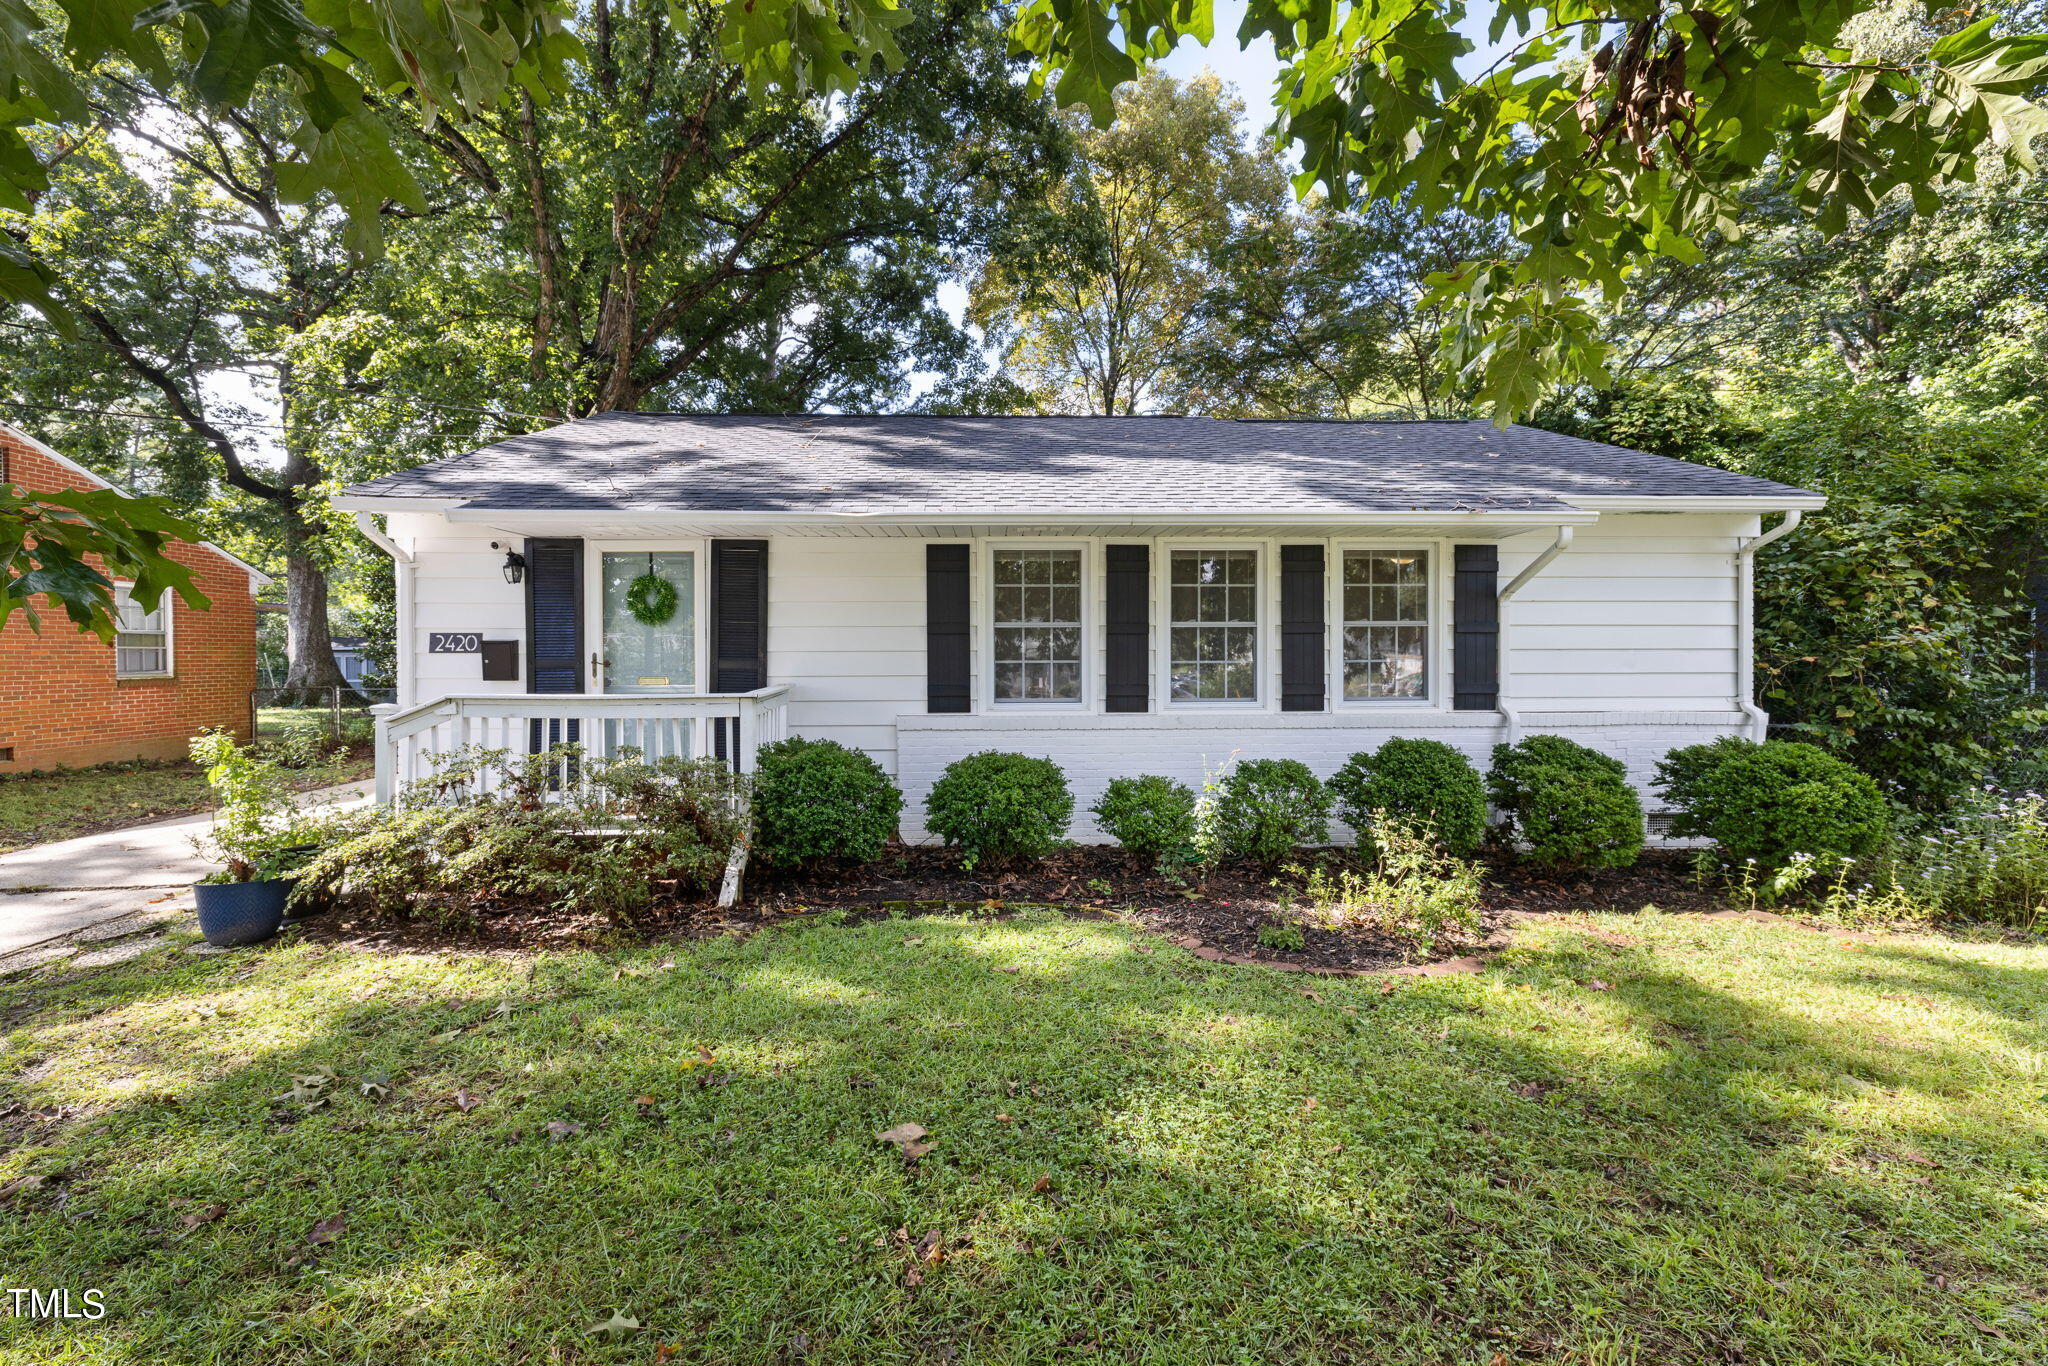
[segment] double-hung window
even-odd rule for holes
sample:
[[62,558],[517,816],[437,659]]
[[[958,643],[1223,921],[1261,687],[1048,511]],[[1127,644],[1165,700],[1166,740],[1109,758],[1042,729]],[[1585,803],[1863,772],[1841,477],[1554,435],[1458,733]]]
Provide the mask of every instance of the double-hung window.
[[1177,701],[1249,701],[1257,699],[1258,643],[1258,553],[1253,550],[1175,549],[1169,556],[1169,648],[1170,696]]
[[997,702],[1079,702],[1082,697],[1082,553],[1077,549],[997,549],[992,555],[993,615],[993,695]]
[[115,645],[117,677],[161,676],[170,673],[170,641],[168,620],[171,594],[166,592],[153,611],[144,611],[131,595],[129,584],[116,584],[114,597],[117,629]]
[[1347,550],[1342,557],[1343,696],[1348,700],[1397,699],[1422,700],[1428,698],[1429,570],[1427,551]]

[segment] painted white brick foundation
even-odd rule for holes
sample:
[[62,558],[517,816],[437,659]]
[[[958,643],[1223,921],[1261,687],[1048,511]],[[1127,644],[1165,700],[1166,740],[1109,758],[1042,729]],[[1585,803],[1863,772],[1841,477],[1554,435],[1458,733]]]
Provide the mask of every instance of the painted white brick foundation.
[[[1504,723],[1494,712],[1436,712],[1401,718],[1339,713],[1269,713],[1065,716],[906,715],[897,717],[897,771],[906,799],[903,837],[916,843],[930,839],[922,824],[924,796],[948,764],[970,753],[994,748],[1048,758],[1061,765],[1077,797],[1073,838],[1088,843],[1104,839],[1085,811],[1113,778],[1153,772],[1199,786],[1204,776],[1235,759],[1290,758],[1301,760],[1321,777],[1329,777],[1352,754],[1395,736],[1439,739],[1463,751],[1483,773],[1490,762],[1491,747],[1505,736]],[[1655,807],[1648,785],[1656,763],[1672,748],[1743,731],[1746,718],[1732,711],[1523,712],[1520,734],[1556,733],[1624,761],[1649,810]]]

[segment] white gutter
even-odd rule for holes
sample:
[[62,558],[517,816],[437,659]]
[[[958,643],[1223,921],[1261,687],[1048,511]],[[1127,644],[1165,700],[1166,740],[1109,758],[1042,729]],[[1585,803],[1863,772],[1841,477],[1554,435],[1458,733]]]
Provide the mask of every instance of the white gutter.
[[1802,510],[1793,509],[1786,512],[1783,520],[1770,531],[1745,540],[1737,552],[1738,657],[1735,694],[1738,707],[1750,721],[1751,739],[1760,743],[1767,738],[1768,716],[1754,701],[1753,582],[1755,552],[1788,535],[1799,526],[1803,518]]
[[1518,709],[1508,699],[1508,684],[1511,663],[1508,604],[1520,590],[1572,544],[1574,533],[1571,525],[1558,525],[1556,539],[1497,594],[1496,646],[1498,669],[1496,706],[1503,720],[1506,742],[1512,744],[1518,739],[1520,721]]
[[[442,512],[449,522],[500,526],[584,528],[614,523],[642,526],[651,520],[684,524],[784,526],[891,526],[1059,524],[1113,527],[1146,524],[1206,527],[1219,525],[1293,528],[1311,524],[1353,527],[1437,525],[1545,528],[1565,523],[1581,525],[1597,522],[1598,512],[1553,510],[1529,512],[1466,509],[1351,512],[1199,512],[1133,509],[1083,512],[1058,508],[1003,510],[935,508],[911,512],[772,511],[699,509],[587,510],[527,509],[462,505]],[[336,502],[342,508],[360,507],[360,503]]]
[[[364,536],[393,558],[395,578],[394,593],[396,617],[396,676],[394,680],[395,708],[412,705],[416,664],[411,644],[413,636],[415,557],[376,525],[371,512],[358,510],[354,515],[355,526]],[[380,783],[384,782],[384,746],[380,743]],[[389,795],[380,788],[379,800],[387,800]]]

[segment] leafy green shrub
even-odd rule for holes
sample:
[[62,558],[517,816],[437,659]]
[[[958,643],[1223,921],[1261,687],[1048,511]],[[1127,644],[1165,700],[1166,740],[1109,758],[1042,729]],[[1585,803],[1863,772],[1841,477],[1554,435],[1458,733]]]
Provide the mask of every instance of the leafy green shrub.
[[1487,807],[1482,779],[1462,753],[1446,743],[1427,739],[1392,738],[1384,741],[1375,753],[1355,753],[1326,785],[1337,802],[1337,814],[1357,832],[1362,843],[1366,842],[1381,815],[1412,830],[1426,827],[1443,848],[1455,854],[1470,854],[1485,836]]
[[837,860],[864,862],[878,857],[896,831],[904,798],[879,764],[865,752],[828,740],[792,738],[761,747],[753,781],[753,810],[756,823],[756,850],[770,863],[788,867],[815,866]]
[[1894,889],[1937,917],[2002,923],[2033,931],[2048,920],[2048,801],[2033,792],[2017,795],[1983,794],[1921,831],[1895,834],[1881,858],[1873,882]]
[[1622,867],[1635,863],[1643,844],[1644,826],[1640,800],[1627,781],[1623,763],[1557,735],[1534,735],[1514,744],[1496,744],[1486,784],[1493,803],[1506,814],[1512,834],[1526,846],[1533,861],[1565,868]]
[[1320,866],[1311,870],[1302,889],[1310,920],[1336,930],[1367,925],[1390,937],[1407,941],[1421,954],[1431,954],[1441,946],[1476,943],[1483,935],[1480,912],[1481,874],[1478,863],[1445,853],[1432,833],[1382,816],[1373,818],[1366,846],[1373,851],[1373,860],[1365,873],[1343,868],[1335,874]]
[[1074,804],[1061,768],[1047,759],[997,751],[984,751],[955,760],[934,785],[926,801],[926,826],[949,846],[961,848],[967,868],[1041,858],[1064,841]]
[[287,876],[303,863],[311,816],[294,805],[291,786],[275,760],[251,746],[240,745],[228,731],[208,730],[193,737],[188,748],[193,760],[205,766],[205,778],[218,803],[208,832],[193,841],[198,852],[226,866],[204,880],[211,882],[241,882]]
[[1329,793],[1306,765],[1296,760],[1266,760],[1241,761],[1223,778],[1216,793],[1214,820],[1221,851],[1226,857],[1255,859],[1271,869],[1298,847],[1328,843],[1327,821],[1331,807]]
[[1651,785],[1662,793],[1665,803],[1673,812],[1669,833],[1680,838],[1706,837],[1709,832],[1697,826],[1692,813],[1702,781],[1730,759],[1747,756],[1758,748],[1757,743],[1744,737],[1729,735],[1710,742],[1672,749],[1658,764]]
[[587,758],[573,745],[520,756],[473,746],[438,756],[433,775],[409,787],[395,805],[336,814],[318,833],[321,850],[300,873],[295,902],[347,895],[371,912],[461,924],[489,910],[536,907],[562,912],[595,911],[617,922],[631,922],[668,892],[708,891],[718,885],[734,844],[744,832],[743,781],[718,760]]
[[308,770],[319,767],[338,747],[318,720],[294,719],[285,724],[264,746],[266,756],[282,767],[297,770]]
[[1804,853],[1824,861],[1863,857],[1878,849],[1888,826],[1888,806],[1874,782],[1847,763],[1809,744],[1772,740],[1707,768],[1687,785],[1686,830],[1714,839],[1726,861],[1752,860],[1769,869],[1785,865],[1793,854]]
[[1305,945],[1305,929],[1299,924],[1291,921],[1276,919],[1268,919],[1260,924],[1257,933],[1258,942],[1263,946],[1281,952],[1299,952]]
[[1102,829],[1139,862],[1156,868],[1195,860],[1197,800],[1192,790],[1178,781],[1154,775],[1112,779],[1101,798],[1090,809]]

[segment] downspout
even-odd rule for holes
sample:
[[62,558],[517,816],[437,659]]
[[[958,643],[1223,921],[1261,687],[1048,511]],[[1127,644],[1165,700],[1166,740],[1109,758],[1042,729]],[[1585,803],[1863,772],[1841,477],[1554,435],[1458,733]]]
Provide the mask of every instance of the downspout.
[[1497,593],[1497,630],[1496,645],[1499,672],[1496,705],[1504,723],[1506,743],[1514,743],[1518,738],[1520,721],[1518,709],[1508,700],[1507,687],[1511,659],[1509,621],[1506,606],[1520,590],[1572,544],[1575,529],[1570,526],[1559,526],[1554,542]]
[[1770,531],[1746,540],[1737,551],[1738,658],[1735,695],[1738,707],[1749,721],[1752,740],[1760,743],[1767,738],[1768,716],[1754,701],[1753,585],[1755,552],[1787,535],[1799,526],[1803,518],[1802,511],[1788,510],[1782,521]]
[[372,513],[358,510],[354,515],[355,526],[364,536],[392,557],[395,563],[396,650],[393,657],[397,667],[394,682],[396,707],[412,706],[414,699],[414,663],[409,645],[412,629],[415,557],[376,525]]

